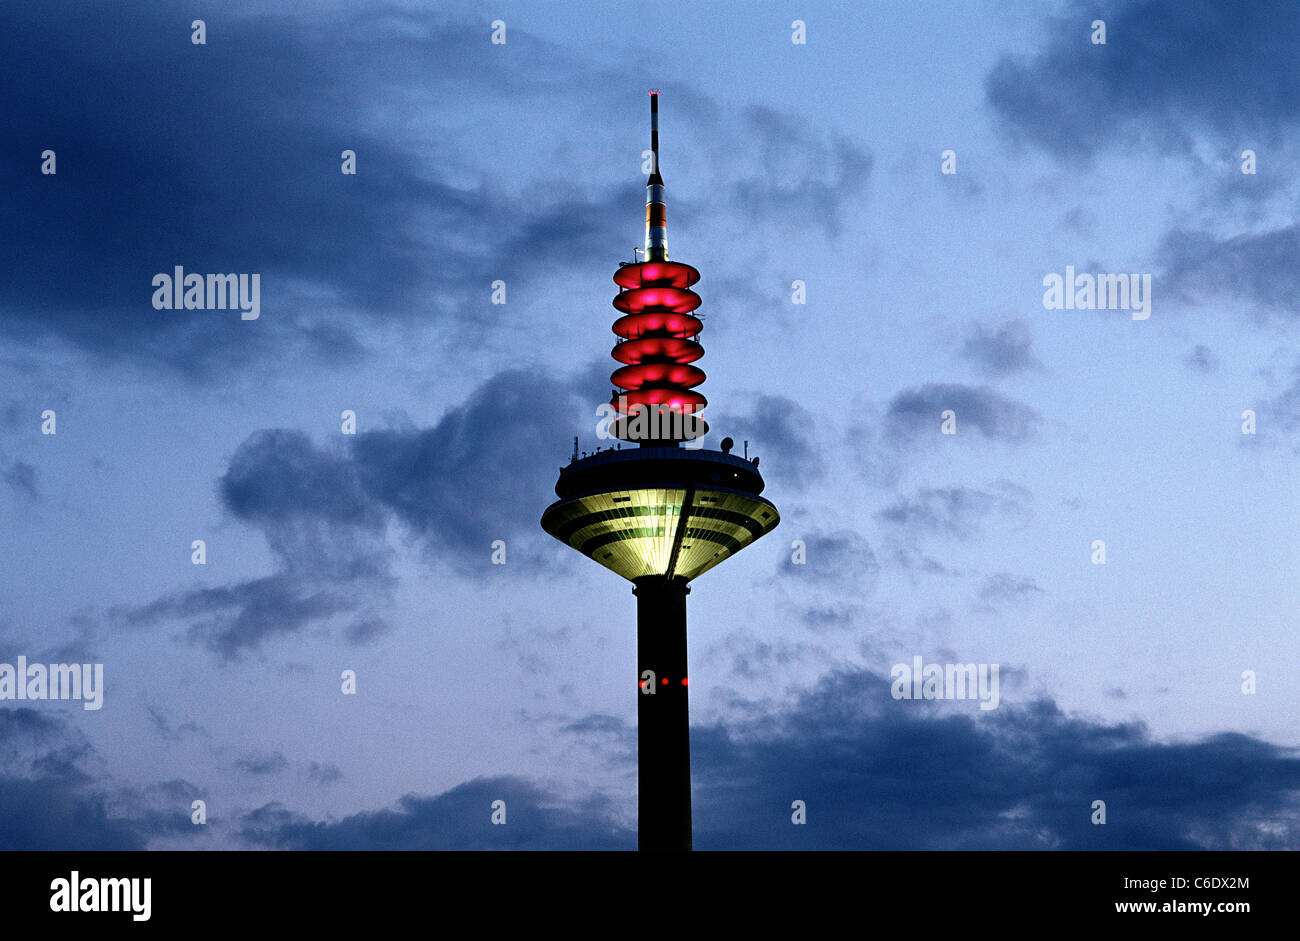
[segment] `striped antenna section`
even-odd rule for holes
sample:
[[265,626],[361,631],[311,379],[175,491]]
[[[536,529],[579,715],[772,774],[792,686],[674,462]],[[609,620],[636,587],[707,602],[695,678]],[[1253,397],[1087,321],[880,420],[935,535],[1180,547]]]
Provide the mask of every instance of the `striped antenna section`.
[[658,138],[658,89],[650,89],[651,113],[651,131],[652,171],[647,183],[646,196],[646,213],[645,256],[647,261],[668,261],[666,226],[666,209],[663,180],[660,173]]

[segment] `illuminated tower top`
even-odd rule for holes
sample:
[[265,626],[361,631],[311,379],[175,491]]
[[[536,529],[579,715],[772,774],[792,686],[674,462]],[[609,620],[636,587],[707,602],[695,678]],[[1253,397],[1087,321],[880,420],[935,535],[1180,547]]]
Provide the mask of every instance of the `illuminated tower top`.
[[610,429],[615,437],[649,446],[672,445],[706,434],[708,425],[696,414],[708,404],[704,395],[694,388],[706,379],[704,371],[692,364],[705,353],[697,339],[704,322],[694,313],[702,301],[691,288],[701,276],[692,266],[670,261],[667,249],[665,189],[660,169],[658,123],[658,89],[650,91],[652,168],[646,187],[645,261],[622,265],[613,278],[621,289],[612,305],[623,314],[611,327],[618,339],[611,356],[624,365],[610,376],[616,388],[611,403],[621,416]]
[[617,339],[611,354],[620,365],[610,376],[616,388],[612,404],[619,417],[609,426],[612,437],[641,444],[640,448],[599,451],[563,467],[555,492],[561,499],[548,508],[541,523],[547,532],[632,582],[659,576],[685,584],[774,529],[780,520],[776,508],[760,495],[765,487],[756,461],[730,454],[731,441],[724,439],[722,451],[681,447],[682,442],[705,435],[709,427],[697,414],[708,402],[694,387],[705,381],[704,371],[694,364],[705,353],[697,338],[704,324],[695,312],[702,300],[691,288],[701,277],[695,267],[667,259],[664,192],[658,153],[658,90],[651,91],[651,144],[654,162],[647,186],[646,259],[621,265],[613,277],[620,290],[612,304],[620,314],[611,327]]

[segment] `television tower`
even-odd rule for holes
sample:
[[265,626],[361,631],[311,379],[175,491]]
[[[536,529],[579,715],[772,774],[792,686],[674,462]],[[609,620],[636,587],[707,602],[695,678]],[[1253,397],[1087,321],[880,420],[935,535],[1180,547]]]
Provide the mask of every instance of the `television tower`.
[[723,439],[720,451],[682,447],[682,442],[702,437],[709,427],[697,414],[708,402],[696,388],[706,376],[695,364],[704,351],[697,338],[704,325],[694,313],[702,301],[691,288],[701,276],[692,266],[668,260],[665,197],[658,148],[658,89],[650,90],[652,171],[647,182],[644,261],[621,264],[614,276],[616,285],[613,358],[621,365],[610,375],[613,385],[611,436],[640,446],[597,451],[562,467],[555,491],[559,499],[543,513],[541,524],[546,532],[632,582],[637,600],[639,843],[640,850],[691,850],[691,816],[686,609],[689,582],[774,529],[780,520],[775,505],[760,496],[764,486],[756,458],[750,460],[730,454],[732,439]]

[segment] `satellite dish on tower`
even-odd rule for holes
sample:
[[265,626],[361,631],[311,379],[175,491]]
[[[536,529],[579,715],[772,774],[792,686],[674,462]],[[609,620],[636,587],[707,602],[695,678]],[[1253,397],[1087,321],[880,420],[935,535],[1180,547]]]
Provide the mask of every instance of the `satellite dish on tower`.
[[725,437],[722,441],[720,446],[723,453],[729,454],[734,445],[734,440],[729,437]]

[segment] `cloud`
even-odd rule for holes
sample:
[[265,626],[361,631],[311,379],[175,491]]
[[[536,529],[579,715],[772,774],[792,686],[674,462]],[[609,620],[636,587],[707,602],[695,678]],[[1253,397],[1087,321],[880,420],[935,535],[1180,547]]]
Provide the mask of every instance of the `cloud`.
[[[781,704],[732,699],[723,718],[692,728],[696,847],[703,849],[1279,849],[1300,847],[1300,759],[1294,751],[1239,734],[1217,734],[1196,741],[1158,742],[1138,723],[1110,724],[1064,714],[1050,700],[1010,703],[984,713],[970,704],[893,700],[888,679],[864,668],[840,668]],[[235,826],[251,846],[290,849],[631,849],[636,835],[617,823],[612,796],[598,792],[566,799],[515,776],[472,779],[437,796],[406,795],[391,809],[361,812],[337,820],[315,821],[275,803],[241,816]],[[135,789],[108,788],[92,747],[60,717],[26,709],[0,710],[0,845],[7,849],[142,849],[155,839],[194,833],[185,809],[198,791],[184,780]],[[617,746],[603,750],[611,764],[627,766],[634,734],[619,717],[595,714],[567,723],[565,734]],[[273,773],[284,768],[283,755],[255,753],[239,759],[247,773]],[[798,798],[808,805],[808,824],[791,825],[789,804]],[[1105,800],[1109,819],[1104,827],[1089,823],[1093,800]],[[506,801],[507,826],[490,824],[491,806],[496,799]],[[311,765],[316,781],[336,780],[328,765]]]
[[[1088,160],[1101,148],[1142,140],[1162,150],[1192,154],[1195,133],[1208,134],[1239,152],[1241,140],[1272,142],[1294,131],[1298,117],[1292,104],[1300,94],[1300,78],[1293,69],[1267,64],[1288,62],[1300,38],[1300,10],[1291,5],[1267,6],[1244,0],[1142,0],[1120,4],[1072,3],[1062,15],[1048,20],[1039,53],[1029,57],[1002,56],[984,81],[987,100],[1008,131],[1066,160]],[[1106,22],[1106,45],[1092,45],[1090,25],[1095,18]]]
[[759,143],[751,153],[758,158],[759,169],[751,176],[730,183],[730,203],[753,219],[779,219],[785,227],[792,223],[810,227],[822,227],[828,239],[837,237],[842,227],[841,210],[857,203],[871,174],[874,160],[871,154],[849,138],[841,135],[828,142],[817,138],[803,120],[766,106],[751,105],[742,110],[742,135]]
[[887,536],[883,542],[882,557],[891,565],[909,574],[915,583],[915,575],[919,573],[944,576],[961,574],[946,567],[935,559],[926,555],[909,542],[905,542],[894,536]]
[[1185,302],[1203,302],[1220,297],[1236,298],[1255,304],[1254,319],[1262,324],[1273,314],[1293,321],[1300,313],[1300,289],[1293,274],[1300,264],[1300,227],[1291,226],[1276,230],[1219,238],[1206,232],[1176,229],[1163,236],[1157,254],[1164,269],[1163,280],[1174,295]]
[[0,479],[13,490],[34,502],[39,501],[40,497],[36,483],[36,471],[33,465],[22,461],[16,461],[6,468],[0,468]]
[[927,383],[898,391],[882,408],[874,402],[857,399],[842,442],[852,457],[852,469],[875,487],[894,489],[902,481],[910,461],[941,448],[961,446],[980,439],[1018,446],[1034,439],[1044,417],[1029,406],[983,385],[975,386],[959,383]]
[[384,619],[372,616],[367,616],[353,622],[344,632],[344,636],[348,643],[359,646],[374,643],[391,629],[391,625]]
[[306,768],[302,770],[301,774],[308,782],[319,785],[334,784],[343,778],[343,773],[338,767],[332,764],[312,761]]
[[[511,547],[510,565],[537,566],[542,560],[521,550],[539,534],[539,518],[553,491],[557,468],[581,414],[589,413],[571,385],[525,370],[506,370],[481,384],[463,405],[452,409],[433,428],[378,431],[358,434],[352,453],[353,465],[365,495],[404,524],[423,543],[429,555],[465,574],[484,575],[492,540],[505,539]],[[543,460],[546,454],[555,455],[555,464]]]
[[1043,591],[1032,578],[1020,578],[1007,573],[996,573],[985,578],[979,590],[979,597],[986,602],[1016,601],[1026,596]]
[[875,592],[881,565],[867,540],[854,530],[842,529],[833,532],[815,531],[789,534],[788,539],[797,539],[803,544],[799,549],[781,549],[776,573],[780,584],[799,600],[782,603],[791,618],[816,633],[852,627],[861,610],[857,604],[843,602],[844,591],[857,601]]
[[[252,845],[269,848],[303,850],[477,850],[500,849],[563,850],[611,850],[636,848],[636,834],[623,828],[603,812],[600,799],[569,808],[539,786],[514,776],[476,778],[435,797],[408,795],[400,799],[394,809],[361,812],[336,821],[315,822],[273,803],[242,817],[240,834]],[[493,803],[505,801],[506,824],[492,824]]]
[[[692,728],[696,847],[703,849],[1293,849],[1300,844],[1300,760],[1294,751],[1234,733],[1187,742],[1158,743],[1140,724],[1109,724],[1063,714],[1050,700],[1002,704],[992,712],[952,710],[954,705],[893,700],[889,680],[866,669],[839,669],[783,706],[732,699],[728,718]],[[436,796],[407,795],[390,810],[364,811],[336,820],[316,821],[272,803],[235,821],[240,837],[253,847],[293,849],[632,849],[636,836],[617,822],[612,797],[598,792],[566,799],[515,776],[471,780]],[[92,748],[59,717],[18,709],[0,711],[0,847],[43,850],[143,849],[154,839],[194,834],[185,812],[197,791],[184,780],[120,791],[104,787]],[[617,717],[594,715],[568,723],[566,734],[621,743],[605,752],[609,761],[626,766],[632,730]],[[797,798],[809,807],[806,826],[791,825],[788,807]],[[282,767],[275,754],[244,756],[249,768]],[[1107,801],[1108,825],[1089,824],[1093,800]],[[490,824],[492,802],[506,801],[507,826]],[[335,780],[328,765],[312,765],[318,781]]]
[[138,804],[149,795],[133,795],[135,817],[123,812],[123,794],[104,787],[100,763],[90,743],[61,716],[24,708],[0,708],[0,850],[71,850],[84,851],[145,849],[150,829]]
[[242,773],[257,776],[281,774],[288,766],[288,762],[284,755],[278,751],[270,754],[254,753],[243,756],[235,761],[235,768]]
[[[1144,850],[1292,848],[1300,844],[1300,761],[1294,752],[1243,735],[1222,734],[1194,742],[1158,743],[1138,724],[1109,725],[1063,714],[1050,700],[1002,705],[994,711],[944,712],[932,704],[891,699],[888,680],[864,670],[845,670],[830,675],[783,710],[755,706],[747,718],[692,729],[695,843],[698,849],[979,849]],[[1093,800],[1106,800],[1109,821],[1103,826],[1089,823]],[[792,825],[790,805],[795,799],[806,801],[808,823]]]
[[150,706],[146,706],[146,710],[149,714],[150,722],[161,737],[169,741],[179,741],[187,734],[205,734],[206,730],[201,726],[191,721],[174,728],[162,713]]
[[743,453],[743,441],[749,440],[750,456],[761,456],[760,469],[766,479],[787,489],[801,490],[824,477],[826,459],[814,436],[816,421],[810,413],[796,402],[786,397],[761,394],[755,397],[751,416],[745,417],[731,413],[723,413],[715,420],[711,420],[710,440],[721,441],[721,437],[729,436],[738,444],[733,453]]
[[[832,672],[784,706],[732,699],[726,718],[691,728],[694,842],[697,849],[938,850],[1125,850],[1282,849],[1300,846],[1300,759],[1296,752],[1240,734],[1221,734],[1186,742],[1156,742],[1140,723],[1111,724],[1065,714],[1049,699],[1002,705],[984,712],[973,704],[893,700],[888,679],[864,668]],[[518,777],[477,778],[437,796],[406,795],[391,809],[361,812],[339,820],[315,821],[273,803],[240,818],[240,833],[253,846],[299,850],[528,849],[631,849],[636,835],[614,821],[612,796],[595,791],[580,799],[564,799]],[[568,724],[568,734],[627,743],[631,729],[616,717],[593,715]],[[1094,800],[1106,801],[1108,821],[1104,826],[1089,822]],[[492,803],[506,801],[507,826],[490,824]],[[626,767],[627,747],[605,750],[611,766]],[[791,803],[805,801],[807,824],[791,824]]]
[[[475,349],[500,322],[487,286],[502,279],[515,299],[581,273],[627,237],[642,181],[598,168],[587,151],[564,144],[527,162],[480,143],[463,116],[478,112],[486,122],[524,120],[515,133],[539,140],[542,126],[564,125],[573,141],[607,136],[624,77],[512,26],[509,58],[485,40],[478,19],[376,3],[324,15],[266,16],[236,11],[209,23],[211,41],[197,48],[167,7],[137,0],[88,8],[70,0],[51,0],[36,14],[11,4],[0,10],[0,48],[10,146],[0,153],[0,174],[15,184],[0,192],[0,213],[25,220],[22,237],[8,240],[12,274],[0,287],[0,331],[35,344],[54,336],[102,357],[159,366],[190,382],[221,382],[250,366],[304,360],[317,369],[364,358],[375,326],[418,323],[458,350]],[[848,138],[823,139],[797,118],[760,106],[735,115],[690,88],[679,93],[683,108],[723,117],[734,150],[720,151],[708,165],[727,168],[710,183],[738,212],[837,232],[843,210],[856,204],[870,171],[871,157]],[[245,323],[236,311],[154,310],[152,278],[179,265],[190,273],[257,273],[261,283],[261,317]],[[35,155],[54,149],[58,173],[41,175]],[[345,148],[356,153],[357,173],[340,172]],[[739,169],[736,154],[753,155],[753,168]],[[64,62],[57,75],[41,74],[49,61]]]
[[795,563],[794,552],[782,551],[779,572],[789,577],[818,582],[836,582],[860,588],[862,582],[878,574],[880,566],[870,545],[859,533],[846,529],[829,532],[815,531],[796,536],[803,542],[803,562]]
[[[5,213],[25,220],[22,239],[9,240],[16,274],[0,287],[0,328],[33,341],[51,333],[101,355],[165,364],[185,378],[215,380],[256,360],[302,353],[327,364],[355,360],[365,348],[356,333],[366,321],[416,320],[444,324],[453,338],[487,306],[486,286],[496,277],[517,284],[554,271],[555,258],[588,258],[612,240],[625,196],[635,203],[632,188],[598,184],[540,204],[489,166],[467,167],[449,129],[470,101],[493,98],[504,89],[542,101],[546,83],[528,81],[517,60],[507,66],[479,36],[480,25],[436,13],[374,8],[327,16],[272,17],[234,14],[208,24],[215,40],[196,48],[167,8],[139,1],[89,8],[55,0],[35,15],[9,5],[0,11],[0,47],[12,144],[0,157],[2,175],[15,181],[0,197]],[[154,311],[151,279],[179,264],[188,272],[259,273],[263,315],[246,324],[235,311]],[[419,97],[426,125],[394,122],[394,104],[404,95]],[[549,64],[584,85],[595,73],[550,57]],[[56,152],[58,173],[44,176],[32,160],[48,148]],[[342,150],[357,153],[357,174],[340,173]],[[41,62],[64,61],[58,75],[39,76]],[[525,31],[514,32],[511,46],[533,46]],[[546,65],[523,69],[543,79]],[[441,90],[457,86],[454,106]],[[549,106],[571,107],[559,96]]]
[[978,323],[972,325],[971,332],[962,345],[961,356],[974,364],[984,374],[993,377],[1003,376],[1042,367],[1031,351],[1032,335],[1029,325],[1022,320],[1016,319],[1008,322],[994,332]]
[[1206,374],[1217,372],[1219,365],[1219,359],[1207,346],[1198,344],[1182,361],[1191,371]]
[[1264,424],[1265,429],[1271,424],[1287,434],[1300,430],[1300,360],[1298,360],[1292,370],[1290,383],[1279,393],[1261,404],[1260,411],[1267,420]]
[[810,663],[825,663],[828,658],[827,651],[820,645],[783,636],[765,640],[748,630],[729,632],[721,642],[711,647],[705,655],[709,657],[716,655],[730,659],[729,674],[743,680],[755,680],[790,674],[793,667]]
[[591,714],[561,726],[560,731],[577,739],[589,749],[601,755],[609,762],[635,768],[637,749],[636,729],[619,717],[606,714]]
[[217,588],[202,588],[173,594],[139,606],[119,605],[109,609],[109,619],[128,627],[149,626],[171,620],[192,621],[188,636],[193,640],[202,642],[229,660],[237,660],[244,651],[257,648],[270,639],[295,634],[314,622],[359,609],[367,599],[349,591],[362,586],[359,582],[327,588],[317,587],[313,578],[281,573]]
[[821,604],[815,603],[798,608],[797,615],[800,621],[811,630],[818,633],[838,629],[846,629],[852,627],[860,610],[856,605],[839,603]]
[[974,536],[979,532],[985,520],[995,515],[1021,521],[1029,514],[1027,505],[1033,498],[1026,489],[1004,480],[993,483],[987,491],[961,486],[942,488],[920,488],[912,496],[904,497],[877,513],[876,519],[912,532],[938,533],[964,539]]
[[355,472],[345,454],[316,448],[303,433],[291,430],[271,429],[254,433],[238,448],[218,486],[222,502],[236,517],[251,523],[277,525],[297,519],[318,519],[376,530],[382,527],[382,517],[361,491]]
[[1032,436],[1041,416],[1028,406],[1000,394],[986,386],[974,387],[962,384],[929,383],[900,392],[887,404],[884,439],[895,443],[914,442],[940,437],[942,412],[952,410],[956,416],[958,439],[965,428],[973,428],[986,439],[1011,443],[1023,442]]
[[[477,579],[500,574],[490,563],[492,541],[505,540],[511,572],[534,573],[551,568],[550,544],[538,526],[541,512],[552,497],[556,470],[568,438],[585,410],[580,392],[585,376],[558,381],[530,371],[511,369],[492,376],[431,428],[402,427],[361,433],[334,445],[318,447],[302,432],[273,428],[252,433],[237,449],[216,488],[228,513],[262,532],[278,562],[271,575],[222,586],[187,589],[141,605],[119,605],[109,610],[110,618],[125,626],[148,626],[172,620],[190,621],[189,636],[232,660],[274,638],[288,636],[341,615],[354,615],[342,635],[351,644],[371,643],[389,629],[375,608],[390,598],[397,580],[390,572],[389,526],[397,522],[421,546],[426,560]],[[555,454],[554,466],[537,457]]]

